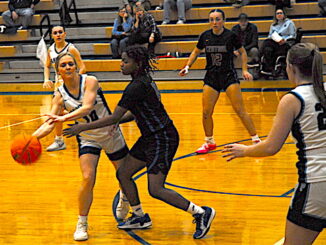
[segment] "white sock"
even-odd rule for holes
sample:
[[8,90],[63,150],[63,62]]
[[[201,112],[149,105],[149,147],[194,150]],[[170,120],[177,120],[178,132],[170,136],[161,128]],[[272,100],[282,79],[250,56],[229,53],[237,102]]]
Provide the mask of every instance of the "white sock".
[[88,216],[83,216],[79,215],[78,218],[78,222],[85,223],[87,223],[87,220]]
[[128,200],[126,196],[122,191],[121,189],[120,192],[120,199],[122,199],[124,201],[128,201]]
[[257,134],[252,136],[251,135],[252,141],[261,141],[258,135]]
[[55,140],[59,140],[63,141],[63,136],[61,135],[59,136],[55,136]]
[[205,141],[210,144],[215,144],[215,140],[214,140],[213,136],[208,136],[210,137],[205,137]]
[[205,212],[204,209],[199,206],[198,206],[193,203],[191,201],[187,210],[187,212],[188,212],[193,215],[198,213],[201,214]]
[[143,217],[145,215],[142,209],[142,207],[140,203],[139,205],[133,206],[131,206],[132,209],[134,214],[138,216]]

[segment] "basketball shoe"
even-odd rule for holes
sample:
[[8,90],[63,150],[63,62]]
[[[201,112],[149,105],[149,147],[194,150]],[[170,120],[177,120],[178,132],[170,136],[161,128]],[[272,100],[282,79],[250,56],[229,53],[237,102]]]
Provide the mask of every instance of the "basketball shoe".
[[124,199],[121,197],[120,196],[119,201],[116,208],[116,217],[120,220],[124,220],[128,214],[129,210],[129,204],[128,200]]
[[205,236],[209,230],[212,222],[215,216],[215,210],[212,208],[204,206],[201,207],[206,211],[204,213],[200,214],[194,214],[193,217],[195,218],[193,222],[194,223],[196,223],[196,230],[193,236],[194,239],[199,239]]
[[82,222],[78,221],[77,223],[76,230],[74,234],[74,240],[77,241],[81,241],[88,240],[88,235],[87,231],[88,227],[88,223],[86,222]]
[[54,142],[47,148],[47,151],[51,152],[52,151],[57,151],[66,149],[66,146],[64,140],[59,138],[56,138]]
[[205,142],[207,143],[204,143],[201,147],[196,150],[196,153],[199,154],[203,154],[208,153],[208,152],[213,150],[216,149],[216,144],[212,144]]
[[132,212],[132,216],[130,217],[124,222],[119,223],[117,227],[120,229],[145,229],[151,226],[152,224],[152,222],[148,214],[147,213],[143,216],[138,216],[133,213]]

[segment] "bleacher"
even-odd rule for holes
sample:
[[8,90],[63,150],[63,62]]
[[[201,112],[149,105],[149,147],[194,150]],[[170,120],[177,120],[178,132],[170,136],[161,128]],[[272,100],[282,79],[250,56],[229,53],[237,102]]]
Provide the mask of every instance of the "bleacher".
[[[159,71],[155,73],[155,78],[161,80],[180,80],[185,79],[177,76],[177,71],[183,67],[189,54],[194,47],[199,34],[209,28],[208,19],[208,14],[211,9],[220,8],[224,10],[227,18],[226,27],[230,28],[237,23],[237,16],[242,12],[247,13],[250,17],[251,22],[257,24],[260,42],[265,39],[271,25],[275,7],[262,0],[252,0],[249,5],[239,8],[235,8],[222,0],[193,0],[193,8],[187,12],[187,23],[183,25],[176,25],[172,24],[159,26],[163,34],[163,41],[156,46],[156,54],[161,55],[171,52],[179,52],[180,58],[163,58],[159,60]],[[97,76],[101,81],[118,81],[128,79],[120,74],[119,69],[120,61],[111,59],[110,41],[113,23],[121,0],[98,0],[94,1],[82,0],[77,0],[78,18],[82,23],[76,24],[74,12],[69,13],[74,21],[67,27],[67,40],[73,42],[80,51],[87,67],[87,71]],[[20,30],[14,35],[8,35],[0,34],[0,82],[43,82],[43,71],[36,56],[36,47],[41,36],[40,31],[40,22],[44,15],[48,15],[51,20],[51,25],[60,24],[58,0],[42,0],[37,6],[32,25],[29,30]],[[326,64],[326,18],[318,18],[319,9],[317,1],[306,1],[300,0],[293,5],[293,9],[287,11],[289,17],[295,22],[296,26],[303,28],[303,42],[314,42],[320,47]],[[200,57],[192,68],[194,70],[187,79],[199,79],[203,77],[205,62],[204,57]],[[162,22],[163,10],[151,10],[158,24]],[[0,12],[6,11],[8,2],[0,0]],[[159,0],[152,0],[153,9],[159,4]],[[176,14],[171,17],[172,23],[176,22]],[[45,25],[42,31],[47,31]],[[0,18],[0,24],[2,24],[2,18]],[[237,62],[236,67],[240,67]]]

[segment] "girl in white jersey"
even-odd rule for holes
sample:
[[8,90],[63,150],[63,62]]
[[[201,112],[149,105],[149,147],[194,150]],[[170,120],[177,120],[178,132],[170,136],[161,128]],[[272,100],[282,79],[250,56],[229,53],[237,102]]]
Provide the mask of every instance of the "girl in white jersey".
[[299,43],[292,47],[288,53],[287,60],[287,71],[289,79],[295,83],[296,87],[282,98],[278,107],[273,126],[266,140],[256,145],[246,146],[238,144],[234,144],[226,146],[223,152],[228,152],[222,157],[227,157],[229,161],[235,158],[247,156],[254,157],[260,157],[274,155],[280,150],[290,131],[296,140],[296,145],[298,149],[298,164],[299,182],[297,186],[287,215],[286,230],[284,245],[303,245],[312,244],[319,234],[326,226],[326,97],[325,86],[322,75],[322,57],[315,44],[305,43]]
[[[48,120],[37,130],[32,134],[40,139],[49,134],[54,128],[53,118],[55,118],[60,122],[75,120],[79,124],[84,124],[108,116],[111,112],[106,102],[96,77],[78,74],[75,59],[69,52],[58,56],[55,64],[57,72],[62,78],[64,83],[59,87],[55,93],[52,103],[51,113]],[[122,134],[119,128],[106,127],[99,129],[91,130],[84,132],[77,136],[77,140],[79,145],[79,151],[80,165],[83,177],[79,197],[79,217],[76,230],[74,234],[74,239],[79,241],[88,239],[87,226],[87,218],[93,198],[93,188],[95,184],[97,164],[99,160],[101,149],[103,149],[117,170],[120,164],[128,154],[129,151]],[[119,210],[118,218],[125,218],[129,210],[129,204],[124,194],[120,191],[120,201],[116,213],[120,205],[123,210]],[[58,116],[63,109],[67,110],[69,113],[62,116]]]
[[[66,37],[66,33],[64,27],[60,26],[53,27],[51,32],[54,43],[50,46],[48,50],[48,54],[46,63],[44,67],[44,79],[43,88],[54,88],[55,91],[62,84],[62,80],[58,74],[55,68],[55,63],[56,59],[60,54],[69,52],[74,55],[79,69],[79,74],[83,74],[86,73],[86,69],[79,52],[72,43],[68,43],[65,39]],[[56,136],[55,140],[47,149],[47,151],[55,151],[62,150],[66,148],[62,135],[62,123],[56,123]],[[54,83],[49,79],[50,75],[50,69],[52,65],[55,71],[55,79]]]

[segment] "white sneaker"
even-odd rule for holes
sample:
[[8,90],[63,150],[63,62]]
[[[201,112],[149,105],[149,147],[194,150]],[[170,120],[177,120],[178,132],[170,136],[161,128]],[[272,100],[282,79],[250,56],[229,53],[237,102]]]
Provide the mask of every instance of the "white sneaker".
[[47,151],[51,152],[52,151],[57,151],[66,149],[66,146],[63,140],[64,139],[55,139],[54,143],[51,144],[47,149]]
[[76,228],[76,230],[74,234],[74,240],[77,241],[83,241],[88,240],[88,234],[87,232],[88,226],[87,222],[83,223],[82,222],[78,222]]
[[164,20],[161,25],[165,25],[169,24],[169,21]]
[[178,20],[176,24],[184,24],[184,21],[182,20]]
[[129,205],[130,207],[128,200],[121,198],[120,197],[118,204],[116,208],[116,215],[119,220],[123,220],[127,217],[129,210]]

